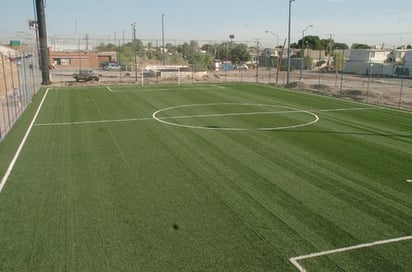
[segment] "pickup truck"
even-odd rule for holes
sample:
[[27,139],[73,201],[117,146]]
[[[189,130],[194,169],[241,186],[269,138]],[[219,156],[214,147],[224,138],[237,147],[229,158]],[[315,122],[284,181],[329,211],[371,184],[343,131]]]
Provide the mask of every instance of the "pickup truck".
[[84,81],[90,81],[94,80],[95,81],[99,81],[100,79],[100,75],[94,73],[94,71],[90,69],[80,69],[78,72],[73,74],[73,78],[77,81],[75,82]]

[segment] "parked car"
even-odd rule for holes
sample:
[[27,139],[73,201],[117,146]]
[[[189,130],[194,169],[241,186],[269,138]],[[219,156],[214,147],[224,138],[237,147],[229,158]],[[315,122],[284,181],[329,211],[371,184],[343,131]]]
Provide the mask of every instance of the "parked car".
[[77,81],[75,82],[84,81],[99,81],[100,79],[100,75],[95,74],[93,70],[89,69],[80,69],[78,72],[73,74],[73,78]]
[[155,77],[156,75],[156,73],[154,71],[146,69],[145,68],[142,72],[142,76],[147,78],[148,77]]
[[114,70],[121,70],[121,65],[117,63],[109,63],[102,68],[105,70],[111,71]]
[[245,64],[238,64],[237,66],[236,64],[234,68],[238,70],[248,70],[248,66]]

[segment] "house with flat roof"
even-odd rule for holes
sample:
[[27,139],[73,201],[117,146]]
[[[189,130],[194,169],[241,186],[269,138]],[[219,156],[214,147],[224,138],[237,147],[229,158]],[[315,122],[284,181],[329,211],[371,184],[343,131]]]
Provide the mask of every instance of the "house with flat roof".
[[351,51],[349,59],[345,63],[344,67],[343,72],[347,73],[360,74],[366,75],[372,72],[372,74],[379,74],[383,75],[385,70],[385,63],[387,63],[388,57],[391,54],[392,50],[384,49],[355,49]]
[[401,50],[379,49],[358,49],[354,50],[351,50],[351,54],[349,59],[345,63],[343,71],[346,73],[351,73],[363,75],[368,75],[370,72],[372,75],[385,76],[398,76],[400,71],[404,71],[403,75],[408,76],[410,75],[406,71],[412,70],[412,50]]
[[74,51],[67,51],[50,51],[49,54],[50,61],[54,66],[55,68],[62,69],[74,69],[85,68],[96,69],[101,68],[102,64],[113,62],[117,62],[117,52],[99,52],[86,50]]

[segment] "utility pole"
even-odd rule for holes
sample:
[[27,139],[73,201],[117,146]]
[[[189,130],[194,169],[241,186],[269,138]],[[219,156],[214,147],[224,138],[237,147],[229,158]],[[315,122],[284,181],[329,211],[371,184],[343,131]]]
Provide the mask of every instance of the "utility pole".
[[301,54],[301,59],[300,76],[300,81],[302,81],[302,71],[304,67],[304,53],[305,49],[304,47],[305,35],[304,37],[305,33],[305,31],[309,28],[314,26],[312,25],[308,25],[302,32],[302,37]]
[[44,1],[42,0],[36,0],[36,11],[38,24],[39,36],[40,52],[40,56],[41,62],[40,62],[42,74],[42,83],[43,85],[47,85],[51,83],[50,81],[49,66],[49,58],[47,40],[46,24],[45,17],[45,10]]
[[256,81],[258,84],[259,70],[259,41],[260,40],[256,39]]
[[162,44],[163,50],[162,55],[163,61],[163,65],[165,65],[165,43],[164,28],[164,16],[166,15],[162,14]]
[[134,55],[134,59],[135,79],[137,83],[138,74],[137,71],[137,60],[136,37],[136,24],[135,21],[132,25],[131,23],[132,29],[132,38]]
[[329,71],[330,63],[330,59],[332,52],[332,36],[335,34],[328,34],[329,36],[328,50],[328,59],[327,63],[328,67],[327,67]]
[[87,34],[85,35],[86,45],[86,50],[88,53],[89,49],[89,35]]
[[287,74],[287,84],[291,83],[290,82],[290,78],[291,64],[291,53],[290,48],[291,40],[290,42],[291,36],[291,3],[295,1],[296,0],[289,0],[289,11],[288,28],[288,49],[287,47],[288,53],[288,57]]

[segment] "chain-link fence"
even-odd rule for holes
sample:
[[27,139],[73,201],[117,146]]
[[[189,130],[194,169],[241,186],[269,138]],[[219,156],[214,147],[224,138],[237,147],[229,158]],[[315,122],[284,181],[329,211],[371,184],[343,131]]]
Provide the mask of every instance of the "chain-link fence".
[[301,73],[297,70],[290,72],[290,84],[286,85],[287,77],[287,71],[278,71],[274,68],[266,67],[253,68],[239,70],[233,69],[209,70],[202,66],[166,67],[159,65],[158,69],[152,66],[149,71],[140,65],[138,71],[112,71],[98,70],[94,72],[100,76],[100,81],[84,81],[76,82],[72,75],[77,71],[55,69],[52,73],[53,85],[62,86],[126,85],[135,85],[139,87],[147,85],[160,84],[180,84],[215,83],[253,82],[274,85],[281,87],[285,86],[294,89],[347,98],[362,102],[389,106],[403,109],[412,110],[412,78],[400,78],[357,75],[342,73],[334,73],[311,70],[305,70]]
[[[148,40],[130,39],[127,31],[123,31],[123,35],[109,35],[103,39],[97,39],[88,35],[76,38],[53,36],[49,38],[50,52],[50,62],[56,67],[52,72],[52,81],[58,86],[133,84],[140,86],[150,84],[182,84],[207,83],[252,82],[269,84],[307,91],[348,98],[359,101],[412,110],[412,78],[408,75],[402,77],[386,77],[374,72],[380,69],[372,69],[371,73],[357,74],[329,72],[316,66],[313,70],[299,68],[304,66],[300,58],[292,57],[293,66],[299,69],[291,70],[289,85],[286,84],[288,74],[285,70],[286,50],[280,51],[266,48],[258,41],[204,41],[182,40]],[[99,77],[99,81],[76,81],[73,76],[80,69],[92,69]],[[236,58],[232,52],[240,52],[238,45],[245,45],[249,57],[246,62],[240,57]],[[329,63],[329,58],[324,51],[312,53],[319,56],[319,63]],[[115,62],[120,64],[120,69],[104,69],[105,64]],[[368,67],[375,67],[373,61],[359,64]],[[350,55],[349,50],[341,52],[345,60]],[[276,69],[276,60],[281,58],[279,70]],[[246,67],[234,66],[240,63],[248,63]],[[383,66],[377,63],[376,67]]]
[[41,82],[39,68],[39,60],[37,54],[25,53],[18,53],[11,56],[0,54],[0,141],[3,140],[7,133],[12,127],[31,100],[34,94],[39,90]]

